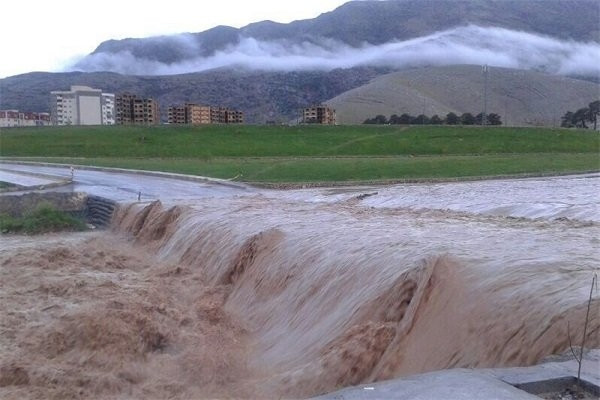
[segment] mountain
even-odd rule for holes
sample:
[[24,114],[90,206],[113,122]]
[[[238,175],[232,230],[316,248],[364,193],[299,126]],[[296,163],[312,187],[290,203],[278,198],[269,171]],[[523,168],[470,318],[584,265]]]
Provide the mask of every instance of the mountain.
[[[540,34],[560,39],[587,42],[600,40],[600,8],[595,0],[396,0],[382,1],[352,1],[313,19],[296,21],[286,24],[265,21],[254,23],[239,29],[222,26],[198,33],[137,39],[111,40],[100,44],[91,55],[127,52],[136,58],[168,64],[179,63],[199,57],[208,57],[231,46],[238,45],[245,37],[268,42],[283,41],[289,44],[310,42],[321,45],[327,39],[354,47],[359,47],[366,43],[376,45],[415,38],[469,24],[487,27],[497,27]],[[85,59],[80,65],[86,65]]]
[[[388,117],[393,114],[399,115],[406,113],[416,116],[423,113],[429,116],[438,115],[443,118],[449,111],[460,115],[466,112],[476,115],[483,110],[484,77],[481,66],[463,65],[450,66],[417,68],[391,73],[377,77],[367,84],[344,93],[328,101],[329,105],[336,109],[338,122],[344,124],[358,124],[379,114]],[[501,115],[503,122],[508,125],[560,125],[560,117],[567,111],[574,111],[585,106],[592,101],[600,99],[600,85],[597,83],[531,71],[502,68],[490,68],[488,73],[487,112]]]
[[391,71],[383,68],[364,67],[326,71],[273,72],[219,69],[199,73],[164,76],[134,76],[105,72],[85,73],[81,72],[55,73],[38,72],[14,76],[0,80],[0,109],[15,109],[37,111],[49,111],[50,90],[68,90],[71,85],[86,85],[114,93],[130,92],[158,99],[165,120],[168,105],[189,102],[227,106],[245,111],[247,121],[251,123],[263,123],[268,120],[287,121],[297,116],[300,109],[310,104],[321,102],[354,88],[367,83],[373,78]]
[[[566,111],[581,108],[599,87],[588,81],[600,82],[600,1],[592,0],[390,0],[386,1],[352,1],[316,18],[283,24],[265,20],[238,29],[221,25],[203,32],[139,39],[110,40],[102,43],[72,68],[80,72],[24,74],[0,80],[0,107],[34,111],[49,111],[49,91],[67,89],[72,85],[87,85],[115,93],[130,92],[159,99],[164,119],[168,105],[189,102],[234,107],[245,111],[247,122],[286,121],[296,118],[299,108],[329,100],[338,108],[340,122],[360,122],[377,114],[408,113],[421,114],[424,101],[428,114],[454,112],[480,112],[481,68],[463,66],[489,64],[496,75],[490,76],[490,111],[501,114],[507,109],[509,123],[550,124]],[[560,76],[576,76],[589,81],[569,79]]]

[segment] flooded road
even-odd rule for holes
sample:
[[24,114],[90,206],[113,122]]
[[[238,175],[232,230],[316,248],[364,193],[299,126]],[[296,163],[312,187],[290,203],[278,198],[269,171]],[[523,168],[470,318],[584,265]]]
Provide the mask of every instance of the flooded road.
[[461,182],[406,184],[386,187],[313,189],[286,192],[284,198],[315,202],[339,202],[351,200],[362,194],[370,194],[359,202],[365,207],[390,208],[429,209],[461,211],[478,214],[527,218],[532,219],[540,218],[547,219],[564,218],[600,222],[600,174],[587,174],[583,175],[520,179],[507,179]]

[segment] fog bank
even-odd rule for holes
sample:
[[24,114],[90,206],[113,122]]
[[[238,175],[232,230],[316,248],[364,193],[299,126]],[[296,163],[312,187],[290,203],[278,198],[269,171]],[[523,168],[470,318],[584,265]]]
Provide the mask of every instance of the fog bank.
[[365,44],[360,47],[354,47],[329,39],[312,38],[300,43],[293,43],[289,41],[262,41],[249,37],[240,38],[239,42],[207,57],[196,56],[201,50],[191,34],[179,35],[174,40],[180,43],[179,50],[183,49],[183,61],[169,64],[135,56],[129,51],[114,53],[98,53],[85,57],[65,70],[98,71],[109,71],[134,75],[169,75],[196,72],[223,67],[238,67],[258,70],[281,71],[306,70],[328,70],[361,66],[383,66],[396,68],[461,64],[484,64],[501,67],[538,70],[554,74],[596,76],[600,74],[600,44],[593,42],[586,43],[560,40],[545,36],[506,29],[469,25],[435,33],[427,36],[404,41],[395,41],[380,45]]

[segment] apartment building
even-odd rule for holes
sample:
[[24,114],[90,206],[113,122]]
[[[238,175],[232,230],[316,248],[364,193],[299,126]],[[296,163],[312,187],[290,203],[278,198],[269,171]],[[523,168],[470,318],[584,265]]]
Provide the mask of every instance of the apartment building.
[[71,86],[70,91],[51,91],[51,120],[54,125],[109,125],[114,124],[114,95],[109,93],[102,93],[102,90],[84,86]]
[[0,110],[0,127],[15,127],[38,126],[46,126],[51,124],[50,113],[22,112],[15,110]]
[[171,124],[191,124],[195,125],[204,124],[242,124],[244,121],[244,114],[242,111],[234,110],[224,107],[217,107],[193,104],[188,103],[183,106],[171,106],[168,110],[168,122]]
[[169,124],[187,124],[187,114],[185,106],[170,106],[168,109],[167,119]]
[[128,125],[132,124],[141,125],[152,125],[160,123],[160,115],[158,102],[151,98],[141,98],[136,95],[127,93],[115,96],[115,123],[119,125]]
[[326,105],[314,105],[304,109],[303,114],[303,123],[308,124],[313,124],[336,125],[336,111]]
[[187,104],[186,106],[187,118],[186,123],[195,124],[193,125],[202,124],[211,124],[211,107],[202,105],[192,104]]
[[242,111],[234,110],[227,110],[226,113],[226,119],[228,124],[243,124],[244,122],[244,114]]
[[102,117],[103,125],[115,125],[115,95],[110,93],[102,93]]

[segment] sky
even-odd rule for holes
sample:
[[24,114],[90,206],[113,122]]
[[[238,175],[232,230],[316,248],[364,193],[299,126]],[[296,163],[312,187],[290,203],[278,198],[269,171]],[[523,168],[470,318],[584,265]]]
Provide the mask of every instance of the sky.
[[0,66],[0,78],[35,71],[58,71],[85,55],[90,53],[104,40],[140,37],[187,32],[200,32],[218,25],[241,27],[253,22],[268,20],[285,23],[300,19],[313,18],[324,12],[330,11],[350,0],[304,0],[300,1],[268,0],[172,0],[168,1],[146,0],[102,0],[98,1],[80,0],[21,0],[17,1],[3,1],[0,7],[0,35],[3,39]]

